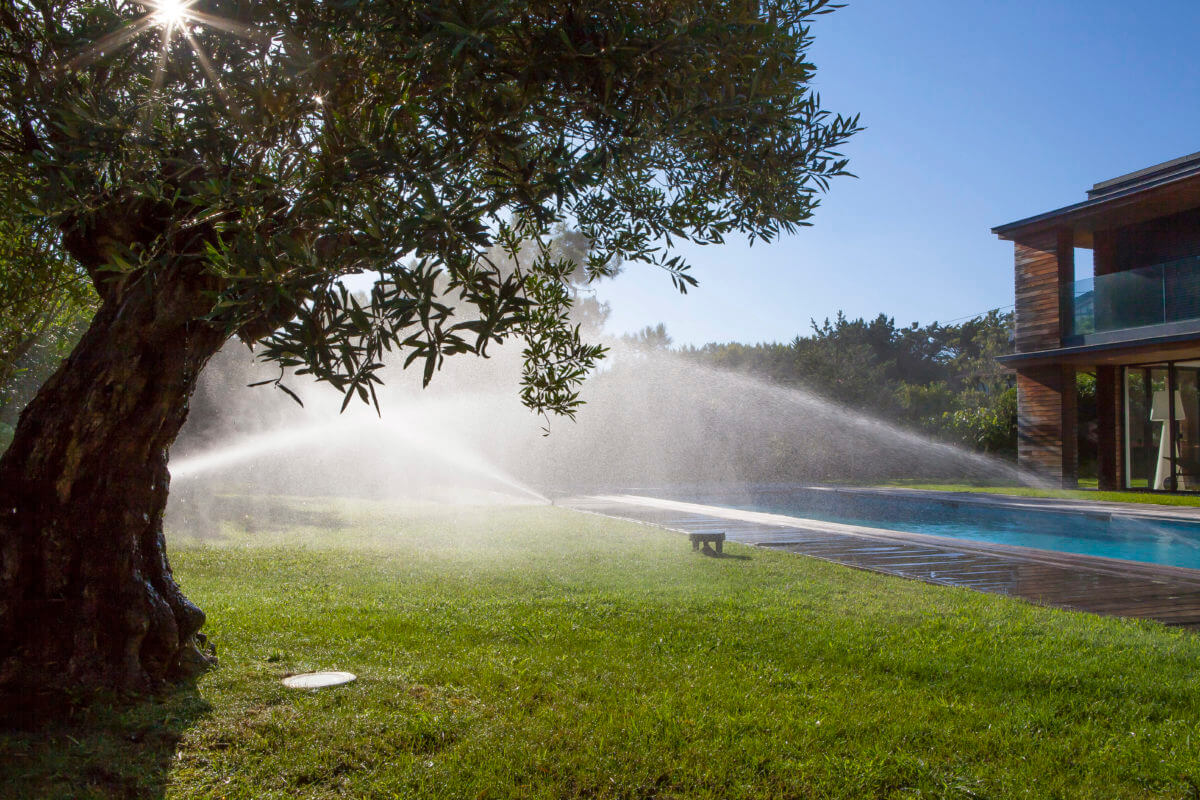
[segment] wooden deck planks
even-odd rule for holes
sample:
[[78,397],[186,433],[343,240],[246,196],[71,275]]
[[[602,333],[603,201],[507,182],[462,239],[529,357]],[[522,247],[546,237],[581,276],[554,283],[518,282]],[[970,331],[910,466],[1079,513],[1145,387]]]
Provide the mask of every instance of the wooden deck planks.
[[1060,553],[1018,552],[1014,549],[946,538],[944,544],[928,541],[931,537],[892,531],[845,533],[819,529],[821,522],[797,520],[795,525],[771,524],[725,518],[621,502],[609,497],[575,497],[558,504],[576,510],[647,523],[687,533],[726,532],[727,540],[805,555],[853,567],[934,583],[1014,596],[1045,605],[1100,614],[1157,620],[1172,625],[1200,628],[1200,571],[1168,567],[1161,568],[1130,562],[1127,569],[1109,559]]

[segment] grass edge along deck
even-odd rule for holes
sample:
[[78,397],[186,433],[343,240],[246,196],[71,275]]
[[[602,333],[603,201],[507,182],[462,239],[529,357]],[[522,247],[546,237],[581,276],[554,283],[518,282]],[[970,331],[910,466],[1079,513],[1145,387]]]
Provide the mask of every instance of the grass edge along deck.
[[938,584],[1012,596],[1048,606],[1105,615],[1155,620],[1174,626],[1200,628],[1200,570],[920,534],[633,495],[572,496],[555,504],[574,510],[643,523],[685,533],[724,529],[730,541],[810,556],[846,566]]

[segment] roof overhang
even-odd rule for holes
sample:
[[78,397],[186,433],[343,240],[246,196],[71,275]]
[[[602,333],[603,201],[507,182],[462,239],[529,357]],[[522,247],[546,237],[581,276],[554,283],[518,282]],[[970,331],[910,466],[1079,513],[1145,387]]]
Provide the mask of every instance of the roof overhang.
[[993,233],[1005,240],[1018,241],[1051,231],[1066,229],[1074,232],[1076,246],[1091,247],[1093,231],[1123,226],[1167,216],[1200,207],[1200,153],[1094,185],[1088,199],[1079,203],[993,228]]

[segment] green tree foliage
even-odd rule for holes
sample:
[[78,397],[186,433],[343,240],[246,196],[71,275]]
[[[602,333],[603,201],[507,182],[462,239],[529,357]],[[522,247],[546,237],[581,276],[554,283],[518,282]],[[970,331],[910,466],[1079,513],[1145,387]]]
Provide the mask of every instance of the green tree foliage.
[[[427,381],[445,355],[485,351],[488,344],[514,334],[525,340],[524,400],[535,409],[570,413],[578,403],[574,388],[602,351],[581,341],[570,320],[572,264],[552,247],[553,233],[569,222],[586,243],[586,275],[609,275],[620,262],[661,266],[681,290],[692,282],[684,262],[663,245],[681,239],[710,245],[735,232],[766,240],[806,222],[831,178],[846,173],[837,149],[858,127],[857,120],[829,114],[810,90],[809,19],[832,8],[826,0],[671,0],[662,3],[494,2],[195,2],[176,20],[150,3],[35,1],[6,6],[0,18],[0,146],[37,176],[32,200],[111,303],[131,284],[185,273],[203,284],[203,305],[186,311],[264,345],[263,356],[367,400],[389,350],[421,364]],[[344,289],[342,277],[366,271],[378,277],[365,304]],[[516,271],[506,271],[487,255],[532,253]]]
[[14,165],[0,160],[0,205],[9,211],[0,217],[0,426],[0,451],[6,443],[20,409],[40,384],[58,364],[77,340],[93,311],[96,299],[87,276],[60,248],[55,231],[40,218],[27,212],[27,203],[31,190],[30,183]]
[[687,356],[711,365],[748,372],[778,383],[806,389],[845,406],[880,416],[986,452],[1010,455],[1016,452],[1016,391],[1013,377],[995,358],[1011,351],[1012,315],[993,312],[957,325],[896,326],[893,319],[882,314],[871,320],[849,320],[840,312],[834,321],[812,322],[812,335],[798,337],[788,344],[711,344],[681,351]]
[[663,323],[659,323],[654,326],[646,326],[633,334],[626,334],[621,338],[624,344],[638,351],[660,351],[669,349],[672,343],[672,339]]
[[1099,439],[1098,441],[1099,409],[1097,395],[1097,377],[1094,373],[1076,372],[1077,422],[1077,448],[1078,468],[1080,476],[1098,476]]

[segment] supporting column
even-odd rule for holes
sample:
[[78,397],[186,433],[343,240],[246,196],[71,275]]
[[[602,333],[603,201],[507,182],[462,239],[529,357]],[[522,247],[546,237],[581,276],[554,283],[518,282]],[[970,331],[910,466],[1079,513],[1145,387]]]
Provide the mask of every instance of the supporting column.
[[1017,374],[1018,398],[1018,465],[1066,488],[1075,488],[1077,484],[1077,403],[1074,367],[1065,364],[1020,368]]
[[1025,238],[1015,243],[1015,349],[1019,354],[1061,347],[1062,339],[1069,327],[1069,299],[1062,291],[1062,285],[1074,281],[1074,255],[1072,234],[1068,231],[1048,231],[1035,237]]
[[1099,365],[1096,370],[1098,457],[1098,486],[1100,490],[1118,490],[1125,487],[1124,443],[1122,404],[1121,367]]

